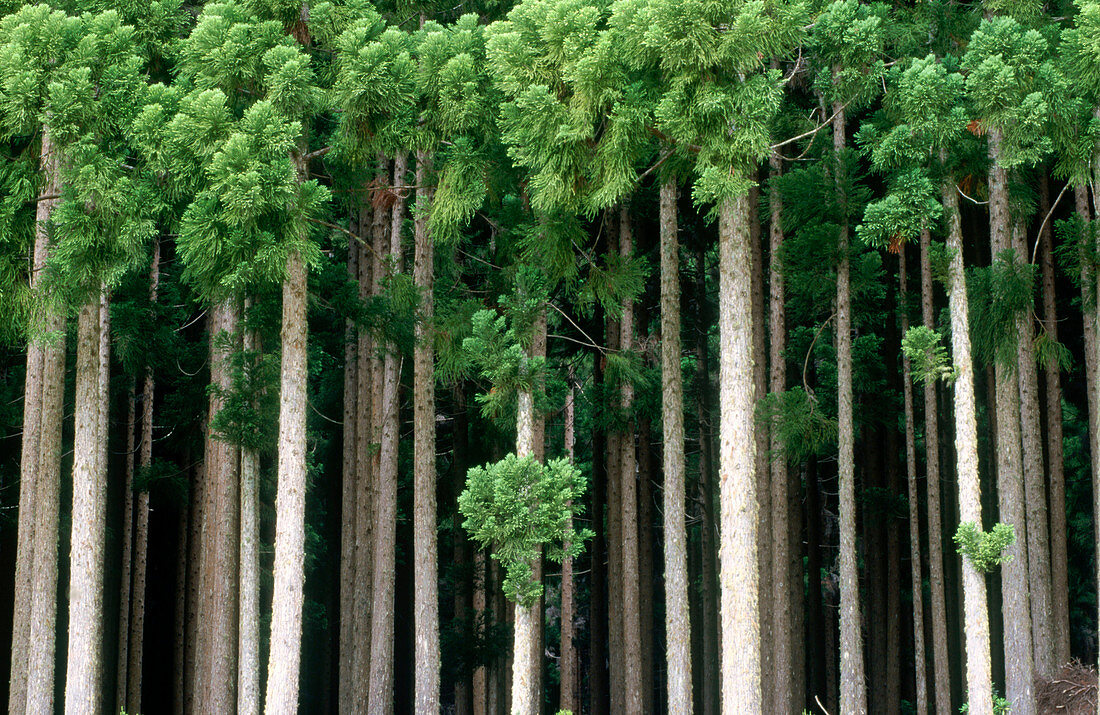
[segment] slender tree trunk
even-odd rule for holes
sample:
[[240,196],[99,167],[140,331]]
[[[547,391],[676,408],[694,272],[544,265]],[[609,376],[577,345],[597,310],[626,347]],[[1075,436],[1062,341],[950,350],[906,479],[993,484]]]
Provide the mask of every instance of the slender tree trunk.
[[[141,713],[141,695],[146,586],[150,505],[150,496],[147,488],[138,492],[135,519],[133,589],[133,606],[130,612],[128,653],[129,657],[127,691],[127,710],[131,713]],[[139,446],[139,467],[147,471],[151,465],[155,384],[151,368],[147,366],[143,377],[141,434]],[[154,239],[149,292],[150,303],[156,303],[159,285],[160,242]]]
[[665,621],[667,655],[668,709],[670,713],[692,713],[691,629],[689,608],[686,519],[685,458],[681,361],[679,256],[677,214],[678,187],[675,179],[669,179],[661,186],[660,212],[662,411],[664,462],[664,501]]
[[[628,379],[621,383],[620,390],[621,408],[628,423],[621,437],[621,488],[620,495],[622,546],[622,604],[624,663],[624,706],[629,713],[642,712],[641,635],[639,573],[637,466],[634,421],[631,416],[633,410],[634,384]],[[634,321],[632,300],[623,300],[620,339],[620,348],[625,354],[633,350]],[[625,203],[620,212],[619,252],[624,261],[630,259],[633,253],[633,242],[631,218]]]
[[[933,675],[933,690],[937,715],[951,715],[950,691],[949,644],[947,631],[945,587],[944,583],[939,432],[936,386],[935,381],[925,381],[924,393],[927,502],[930,590],[930,612],[932,628]],[[930,231],[926,228],[921,232],[920,248],[922,322],[925,327],[935,330],[930,252]]]
[[[962,247],[962,231],[956,189],[953,179],[943,185],[943,202],[948,221],[947,249],[950,256],[949,277],[949,303],[951,322],[952,348],[957,376],[954,386],[957,474],[961,520],[979,525],[983,524],[981,503],[975,387],[969,330],[969,310]],[[985,576],[976,570],[970,562],[962,559],[967,692],[971,714],[992,715],[992,696],[989,621]]]
[[[390,712],[393,707],[393,656],[396,520],[398,465],[398,392],[401,360],[394,345],[388,345],[383,359],[382,414],[379,453],[379,468],[375,481],[374,507],[373,596],[371,638],[369,713],[379,715]],[[404,217],[404,189],[399,189],[392,211],[389,252],[399,269],[401,262],[401,227]],[[404,186],[408,155],[400,151],[394,162],[394,185]]]
[[[613,606],[623,602],[623,541],[621,496],[622,482],[622,443],[624,439],[622,429],[616,425],[609,428],[607,432],[606,484],[607,488],[607,554],[608,594],[608,643],[610,712],[614,715],[625,711],[625,672],[624,621],[622,609]],[[621,322],[608,316],[606,328],[608,348],[612,351],[620,351]],[[611,224],[608,236],[608,255],[618,252],[620,237]]]
[[101,434],[100,411],[100,337],[102,328],[100,303],[98,296],[83,304],[79,311],[74,446],[72,531],[70,565],[70,613],[65,695],[65,712],[70,715],[98,712],[102,651],[103,571],[102,558],[104,554],[106,483],[101,464],[99,441],[106,436]]
[[710,378],[711,374],[706,315],[706,252],[700,248],[696,255],[698,271],[696,276],[697,314],[698,319],[696,334],[698,357],[695,378],[697,386],[697,411],[700,422],[700,490],[702,494],[703,513],[701,546],[702,554],[703,657],[702,676],[703,691],[702,695],[704,715],[715,715],[719,712],[720,678],[719,672],[720,652],[720,641],[717,549],[714,542],[718,534],[715,503],[716,490],[714,482],[714,440],[710,421],[713,414],[712,404],[708,398],[712,393]]
[[[767,599],[772,605],[773,616],[775,712],[800,714],[803,706],[803,659],[794,657],[801,649],[802,629],[796,626],[796,610],[801,610],[801,599],[795,600],[795,590],[801,596],[801,555],[793,546],[791,535],[792,526],[798,529],[798,519],[793,519],[786,505],[799,498],[798,490],[791,490],[787,461],[778,433],[769,433],[765,448],[770,456],[771,521],[772,587]],[[786,390],[786,365],[783,353],[786,346],[785,282],[781,264],[784,236],[782,225],[782,201],[778,188],[773,184],[769,197],[771,216],[769,231],[770,247],[769,277],[770,373],[769,391],[777,394]],[[781,159],[773,155],[770,159],[770,169],[773,180],[780,176]],[[796,555],[798,560],[797,579],[793,578],[791,563]]]
[[722,713],[761,712],[760,645],[758,593],[759,579],[757,549],[758,504],[755,491],[754,392],[752,365],[751,248],[749,244],[749,210],[747,196],[723,200],[719,214],[719,327],[720,355],[719,390],[721,411],[720,426],[720,534],[721,653]]
[[[591,509],[594,537],[588,552],[591,575],[591,595],[589,605],[590,640],[589,659],[589,708],[592,715],[604,715],[608,712],[609,696],[608,690],[607,651],[609,618],[608,587],[608,575],[605,558],[606,551],[605,504],[607,474],[605,454],[601,448],[605,441],[604,431],[597,423],[594,427],[591,440],[593,461],[592,473]],[[598,393],[604,389],[603,351],[595,345],[592,350],[593,368],[593,388]],[[598,305],[596,311],[598,325],[602,320]]]
[[[338,708],[341,713],[353,712],[354,703],[353,676],[354,672],[355,626],[354,594],[356,579],[356,563],[355,544],[356,536],[357,488],[358,370],[358,342],[355,321],[348,319],[345,326],[344,382],[343,404],[341,512],[340,519],[340,607]],[[347,278],[359,287],[359,255],[361,251],[356,238],[348,238]],[[358,211],[353,211],[349,222],[351,231],[358,236],[362,236],[362,226],[358,221]]]
[[[890,515],[887,525],[886,574],[887,581],[885,618],[886,622],[886,653],[885,664],[886,672],[885,687],[887,707],[892,707],[901,702],[901,679],[902,633],[900,592],[901,570],[901,547],[900,520]],[[891,499],[901,495],[901,489],[898,462],[898,445],[897,432],[893,425],[887,425],[886,446],[886,463],[887,486]],[[892,369],[892,381],[896,381],[896,369]],[[894,349],[900,348],[900,342],[895,342]]]
[[[453,383],[452,390],[454,405],[454,422],[452,442],[453,457],[451,461],[452,498],[451,505],[454,514],[460,514],[458,507],[458,498],[465,486],[468,469],[469,439],[469,423],[466,403],[465,382],[460,380]],[[472,619],[472,582],[478,578],[470,562],[471,543],[460,531],[453,534],[453,564],[456,575],[454,603],[454,618],[471,624],[470,632],[474,632],[477,621]],[[455,715],[473,715],[471,691],[472,680],[470,671],[464,670],[457,674],[454,689]]]
[[[575,602],[573,572],[573,557],[565,556],[562,562],[561,609],[560,684],[559,709],[575,713],[580,712],[578,658],[574,640]],[[575,391],[571,367],[567,387],[564,409],[564,444],[566,455],[570,462],[574,462],[575,452]],[[572,528],[572,516],[569,515],[566,526],[567,530]]]
[[[863,645],[859,596],[854,460],[854,440],[851,326],[851,302],[849,278],[849,232],[847,220],[842,219],[839,232],[836,309],[837,342],[839,519],[840,543],[839,557],[840,571],[840,619],[841,681],[840,710],[846,714],[861,715],[867,711],[863,656]],[[843,105],[834,102],[834,149],[836,153],[838,189],[842,210],[847,211],[840,165],[846,146],[846,124]]]
[[[238,672],[237,715],[260,715],[260,569],[259,550],[260,535],[259,452],[250,446],[242,444],[240,455],[240,536],[239,551],[240,569],[238,607]],[[248,367],[256,363],[260,348],[256,331],[246,328],[243,333],[242,345]],[[246,316],[251,304],[251,300],[246,298],[245,307]]]
[[[57,572],[58,512],[65,371],[66,316],[62,309],[47,297],[41,335],[29,340],[24,415],[24,441],[21,448],[19,513],[14,603],[12,663],[9,699],[9,712],[51,712],[53,707]],[[46,267],[50,251],[49,220],[61,189],[57,158],[48,130],[43,127],[40,169],[46,180],[36,207],[36,222],[31,287],[35,291]]]
[[118,650],[116,680],[115,707],[120,710],[127,708],[126,699],[128,680],[127,674],[129,637],[132,552],[134,523],[134,506],[133,502],[134,484],[135,452],[136,396],[132,380],[128,390],[127,403],[127,417],[126,448],[123,503],[123,528],[121,541],[123,553],[121,563],[118,632]]
[[[1048,516],[1041,427],[1040,423],[1039,382],[1034,343],[1032,312],[1028,310],[1016,313],[1017,344],[1017,373],[1020,395],[1020,414],[1023,455],[1027,536],[1028,568],[1035,670],[1038,675],[1048,677],[1054,674],[1054,637],[1051,631],[1051,572]],[[1013,247],[1017,262],[1026,262],[1028,255],[1026,225],[1018,220],[1013,226]]]
[[[264,711],[269,715],[292,715],[298,708],[304,574],[306,465],[307,336],[307,269],[300,253],[294,251],[288,257],[283,287],[278,468],[275,539],[274,581],[268,676]],[[299,175],[304,175],[304,166],[299,166]]]
[[186,637],[185,641],[186,659],[184,705],[183,709],[185,713],[192,713],[199,688],[198,667],[201,626],[199,619],[201,603],[201,585],[202,527],[206,505],[206,480],[207,462],[205,459],[196,470],[192,482],[189,502],[191,506],[188,545],[189,549],[186,604]]
[[[1055,665],[1068,663],[1070,658],[1067,546],[1062,412],[1061,367],[1055,360],[1045,366],[1047,438],[1047,453],[1049,480],[1050,515],[1051,587],[1052,604],[1050,629],[1053,637],[1053,655]],[[1043,298],[1043,321],[1047,335],[1054,342],[1058,342],[1058,330],[1055,294],[1053,244],[1049,221],[1039,237],[1042,243],[1041,262]],[[1044,216],[1049,212],[1049,185],[1045,175],[1040,182],[1041,208]]]
[[[538,601],[530,606],[514,603],[514,622],[513,659],[510,712],[514,715],[534,715],[539,712],[539,705],[534,687],[535,671],[542,666],[532,645],[538,641],[538,628],[539,624]],[[532,391],[522,388],[518,392],[516,456],[520,458],[533,457],[534,449],[534,408]],[[526,370],[526,356],[521,361],[521,371]]]
[[[903,351],[902,359],[907,482],[908,489],[909,531],[911,570],[911,587],[913,607],[915,680],[917,713],[922,715],[928,712],[928,701],[926,665],[926,651],[924,637],[923,581],[921,564],[919,498],[916,470],[916,452],[913,395],[910,360]],[[904,245],[899,252],[899,308],[902,335],[909,330],[906,254]]]
[[428,184],[428,175],[431,170],[431,158],[423,151],[418,151],[416,159],[417,200],[416,205],[414,280],[421,297],[421,312],[416,327],[416,341],[414,356],[414,541],[416,653],[416,712],[437,713],[440,707],[440,652],[439,633],[435,453],[436,449],[435,416],[434,340],[433,315],[434,244],[427,223],[432,191]]
[[[486,557],[484,549],[477,549],[474,554],[473,603],[473,609],[474,615],[477,620],[479,635],[484,635],[484,631],[480,626],[490,621],[491,612],[486,601]],[[472,686],[472,705],[473,715],[485,715],[489,713],[488,706],[490,678],[490,668],[484,665],[480,665],[473,671]]]
[[[1015,528],[1015,542],[1006,550],[1009,558],[1002,567],[1002,593],[1005,630],[1006,695],[1018,715],[1033,715],[1035,711],[1033,688],[1033,654],[1028,571],[1028,545],[1025,511],[1020,425],[1020,394],[1014,367],[1004,366],[999,360],[995,366],[996,381],[997,465],[1000,520]],[[1001,134],[995,129],[988,133],[991,164],[989,178],[991,242],[994,259],[1010,247],[1007,176],[999,161]]]
[[[185,702],[186,672],[189,667],[186,661],[187,578],[188,568],[187,562],[190,506],[189,496],[182,503],[178,520],[174,634],[173,711],[174,715],[183,715]],[[196,478],[195,470],[191,470],[191,481]]]
[[654,531],[657,523],[654,493],[654,469],[652,427],[649,419],[642,419],[639,428],[638,464],[639,536],[639,580],[641,593],[640,614],[641,627],[642,708],[645,713],[658,712],[658,693],[662,704],[664,700],[660,670],[656,667],[654,653],[658,636],[656,632],[654,613],[655,603],[660,603],[660,596],[655,588],[655,540]]

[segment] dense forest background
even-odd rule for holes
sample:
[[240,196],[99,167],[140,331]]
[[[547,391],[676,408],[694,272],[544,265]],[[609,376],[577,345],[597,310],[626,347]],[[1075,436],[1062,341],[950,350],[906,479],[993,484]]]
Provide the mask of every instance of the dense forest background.
[[1018,0],[863,3],[853,0],[474,0],[463,2],[89,0],[32,5],[0,0],[0,622],[2,693],[11,713],[186,712],[647,713],[1096,712],[1100,396],[1097,268],[1100,262],[1100,3]]

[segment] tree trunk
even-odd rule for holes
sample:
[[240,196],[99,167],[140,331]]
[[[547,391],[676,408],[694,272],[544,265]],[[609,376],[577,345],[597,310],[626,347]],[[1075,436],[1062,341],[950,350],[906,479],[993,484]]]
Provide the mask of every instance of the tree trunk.
[[[1052,677],[1056,665],[1054,661],[1054,637],[1051,631],[1051,571],[1048,515],[1038,388],[1039,381],[1034,344],[1034,334],[1031,309],[1016,314],[1017,346],[1017,373],[1020,395],[1020,416],[1023,453],[1027,538],[1028,567],[1035,673],[1044,677]],[[1029,256],[1026,226],[1021,220],[1013,225],[1013,247],[1016,261],[1026,262]]]
[[427,223],[432,191],[428,185],[428,175],[432,168],[431,159],[425,151],[418,151],[416,161],[417,198],[416,203],[414,280],[421,299],[421,311],[416,326],[416,340],[414,352],[414,523],[415,614],[416,712],[437,713],[440,707],[440,653],[439,632],[435,457],[436,447],[435,417],[434,338],[433,315],[434,244]]
[[[473,604],[473,614],[479,627],[479,636],[484,636],[484,630],[479,625],[490,622],[491,616],[491,610],[486,599],[486,554],[484,550],[478,549],[474,552]],[[472,707],[473,715],[486,715],[490,712],[488,708],[490,680],[490,668],[484,665],[480,665],[473,671],[472,686]]]
[[[642,711],[641,634],[640,609],[637,477],[637,464],[634,421],[631,416],[633,410],[634,386],[630,379],[621,381],[620,405],[627,423],[621,437],[621,488],[620,495],[622,547],[622,602],[624,705],[626,712],[635,713]],[[624,354],[633,351],[634,316],[632,300],[623,300],[620,338],[620,349]],[[619,253],[624,261],[633,257],[633,243],[631,219],[625,202],[620,211]]]
[[[458,380],[451,386],[454,403],[454,422],[452,442],[453,456],[451,463],[452,494],[451,503],[454,514],[459,515],[458,498],[465,486],[469,457],[469,425],[464,381]],[[471,543],[461,531],[453,533],[453,564],[456,576],[454,603],[454,618],[470,624],[470,632],[474,632],[477,622],[476,618],[472,618],[472,600],[473,582],[479,577],[470,563]],[[471,691],[472,681],[471,672],[465,668],[457,674],[454,687],[455,715],[473,715]]]
[[698,354],[695,377],[697,388],[697,412],[699,416],[700,472],[699,488],[702,493],[703,517],[701,526],[703,638],[702,695],[704,715],[716,715],[719,710],[720,681],[719,666],[720,662],[717,549],[714,542],[718,534],[715,504],[713,437],[710,420],[713,414],[709,397],[713,392],[711,388],[707,321],[703,318],[706,314],[706,253],[701,247],[696,253],[697,273],[696,277],[697,315],[696,337]]
[[103,594],[103,565],[105,526],[106,480],[102,470],[99,441],[107,435],[101,434],[100,411],[100,345],[102,328],[100,302],[97,295],[80,307],[78,325],[77,366],[74,445],[72,529],[70,565],[70,613],[65,695],[65,712],[71,715],[98,712],[100,696]]
[[[24,417],[24,440],[21,451],[19,516],[16,564],[12,660],[9,712],[51,712],[53,708],[57,574],[58,511],[65,374],[66,314],[62,308],[47,299],[41,337],[29,341]],[[43,128],[40,169],[46,178],[36,208],[36,221],[31,288],[36,289],[46,267],[50,251],[49,220],[61,189],[57,160],[48,130]],[[29,620],[20,616],[29,612]]]
[[[929,380],[924,383],[924,391],[927,503],[930,591],[930,612],[932,628],[933,675],[933,690],[937,715],[951,715],[950,691],[949,646],[947,629],[942,532],[941,489],[938,407],[935,381]],[[926,228],[921,233],[920,250],[922,323],[925,327],[935,330],[930,252],[930,231]]]
[[[540,706],[534,689],[535,671],[541,667],[541,660],[533,646],[537,644],[539,636],[538,631],[539,621],[538,600],[529,607],[518,603],[514,604],[514,622],[513,659],[510,712],[514,715],[537,715]],[[533,457],[534,447],[534,408],[532,391],[522,388],[518,392],[516,456],[520,458]],[[526,356],[521,361],[521,374],[526,368]]]
[[[579,672],[577,654],[574,639],[575,601],[573,574],[573,557],[565,556],[562,563],[561,608],[560,689],[559,709],[575,713],[580,712],[579,687]],[[567,457],[572,464],[575,456],[575,391],[571,368],[567,388],[564,409],[564,444]],[[566,529],[572,529],[572,515],[567,518]]]
[[268,676],[264,711],[269,715],[290,715],[298,710],[304,574],[306,465],[307,336],[307,269],[300,253],[294,251],[288,257],[283,287],[278,465],[273,598]]
[[[601,448],[605,442],[605,433],[598,422],[594,425],[591,439],[592,453],[592,486],[590,490],[592,523],[595,534],[588,552],[591,575],[591,590],[588,619],[589,625],[589,711],[594,715],[606,715],[609,702],[607,660],[608,628],[609,624],[608,577],[605,558],[606,548],[605,496],[607,476],[605,454]],[[593,367],[593,389],[599,393],[604,389],[603,350],[595,345],[592,349]],[[596,310],[597,325],[602,321],[600,309],[597,305]]]
[[118,632],[118,647],[116,675],[115,709],[127,709],[126,699],[128,681],[127,674],[130,614],[131,574],[134,519],[133,493],[134,489],[136,402],[134,383],[131,381],[127,397],[126,447],[123,502],[123,528],[121,542],[123,552],[120,570],[120,586]]
[[[616,414],[612,405],[607,405],[612,412],[612,424],[606,433],[607,449],[606,465],[607,529],[608,624],[609,697],[611,714],[624,713],[625,703],[625,673],[624,622],[622,610],[612,606],[623,602],[623,542],[621,492],[622,486],[621,470],[623,433],[615,420]],[[609,316],[606,321],[607,346],[610,351],[620,351],[621,322]],[[612,221],[608,235],[608,255],[618,253],[619,236]]]
[[[654,531],[657,522],[654,495],[654,470],[652,428],[649,419],[642,419],[638,432],[638,466],[639,566],[641,639],[642,707],[645,713],[658,712],[658,693],[662,688],[660,673],[655,664],[654,654],[656,637],[654,612],[655,604],[660,602],[660,597],[654,587],[655,561],[654,553],[656,549]],[[662,692],[661,703],[665,701]]]
[[754,392],[752,369],[751,249],[749,245],[748,198],[743,196],[722,201],[719,216],[720,289],[719,293],[720,395],[720,522],[721,672],[723,713],[761,712],[760,645],[758,593],[759,579],[757,549],[758,504],[755,491]]
[[664,513],[665,621],[667,658],[668,708],[669,713],[692,713],[691,630],[689,607],[686,521],[685,459],[681,357],[679,256],[677,213],[678,188],[675,179],[667,179],[660,189],[660,217],[662,408],[664,475],[663,509]]
[[[841,679],[840,710],[846,714],[861,715],[867,711],[859,592],[854,461],[854,438],[852,368],[849,232],[847,220],[843,219],[839,228],[836,309],[838,404],[838,439],[839,515],[840,623]],[[840,165],[846,145],[846,123],[842,104],[834,103],[834,149],[836,153],[838,190],[842,211],[848,211]]]
[[[344,383],[343,404],[341,508],[340,521],[340,588],[338,706],[340,713],[352,712],[354,708],[354,689],[353,684],[356,617],[354,607],[356,576],[355,543],[356,539],[357,485],[358,371],[358,342],[355,321],[348,319],[345,325]],[[349,281],[359,287],[359,239],[349,237],[347,267]],[[358,211],[353,211],[349,221],[350,229],[357,237],[362,235],[362,225],[358,221]]]
[[[928,701],[926,665],[926,653],[924,634],[923,581],[921,563],[919,499],[916,470],[916,450],[913,396],[910,360],[903,351],[902,359],[906,457],[906,468],[908,492],[909,530],[911,568],[911,587],[913,607],[915,680],[917,714],[928,713]],[[902,335],[906,334],[909,328],[906,254],[904,245],[899,252],[899,308]]]
[[[260,561],[259,557],[260,535],[259,452],[250,446],[242,445],[240,455],[240,532],[239,555],[240,569],[238,607],[238,677],[237,715],[259,715],[260,709]],[[260,358],[258,336],[254,330],[245,328],[242,338],[242,346],[248,366]],[[246,316],[252,301],[246,298],[245,308]]]
[[[885,681],[886,705],[889,709],[901,702],[901,678],[902,632],[900,595],[901,567],[901,544],[900,521],[891,514],[887,524],[887,547],[885,556],[887,584],[885,618],[886,622],[885,657],[886,676]],[[896,428],[892,425],[887,425],[886,446],[886,463],[887,486],[891,499],[900,496],[901,490],[898,463],[898,442]],[[894,349],[899,351],[900,341],[893,343]],[[896,379],[896,369],[892,369],[892,381]]]
[[193,713],[196,698],[200,699],[198,674],[199,648],[201,625],[199,617],[202,595],[201,581],[202,529],[206,507],[206,479],[207,463],[204,459],[196,470],[192,482],[189,501],[191,508],[188,544],[189,556],[187,560],[186,631],[185,645],[186,659],[184,705],[183,709],[185,713]]
[[[188,570],[187,564],[190,505],[190,498],[186,496],[180,507],[177,532],[177,549],[174,634],[173,711],[174,715],[183,715],[185,702],[186,672],[189,668],[186,659],[187,578]],[[195,470],[191,470],[191,481],[195,481],[196,475]]]
[[[947,251],[950,257],[949,276],[949,304],[951,320],[952,349],[957,376],[954,387],[957,475],[961,521],[982,525],[982,521],[975,388],[969,331],[969,310],[962,247],[962,231],[956,189],[953,179],[943,185],[943,202],[948,221]],[[970,711],[976,715],[992,715],[992,697],[989,622],[985,577],[967,559],[962,560],[967,689]]]
[[[1069,589],[1067,555],[1065,479],[1064,474],[1062,409],[1062,392],[1060,382],[1061,365],[1052,360],[1045,368],[1047,439],[1047,463],[1049,476],[1051,577],[1051,593],[1052,599],[1050,628],[1053,638],[1053,656],[1056,665],[1068,663],[1070,658],[1070,628],[1068,594]],[[1042,246],[1041,258],[1044,326],[1049,339],[1058,342],[1058,331],[1055,293],[1053,244],[1049,222],[1040,235]],[[1045,175],[1040,181],[1041,209],[1044,215],[1050,212],[1049,184]]]
[[[995,367],[996,380],[997,466],[1000,520],[1014,527],[1016,539],[1007,551],[1008,559],[1001,569],[1003,586],[1002,593],[1005,630],[1006,695],[1018,715],[1035,715],[1035,705],[1032,685],[1033,671],[1033,654],[1029,589],[1027,535],[1022,468],[1020,422],[1020,394],[1014,367],[1004,366],[999,360]],[[1010,246],[1007,175],[999,162],[1001,134],[994,128],[988,134],[991,165],[989,177],[991,244],[994,261]]]

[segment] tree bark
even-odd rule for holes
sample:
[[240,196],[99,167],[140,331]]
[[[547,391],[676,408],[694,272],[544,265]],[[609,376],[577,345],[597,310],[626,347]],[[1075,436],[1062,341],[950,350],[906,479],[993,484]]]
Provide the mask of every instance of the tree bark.
[[[969,310],[962,247],[962,231],[956,189],[953,179],[943,185],[943,202],[948,221],[947,249],[950,256],[949,277],[949,303],[951,322],[952,348],[957,376],[955,383],[954,405],[956,436],[955,440],[960,511],[961,521],[982,525],[975,387],[969,330]],[[967,688],[970,712],[982,715],[992,715],[992,696],[989,621],[985,576],[963,558],[963,579],[964,619]]]
[[118,632],[118,645],[115,702],[115,707],[121,710],[127,708],[126,700],[128,681],[127,673],[129,661],[128,656],[130,613],[131,578],[133,556],[134,506],[133,502],[135,457],[136,394],[132,380],[127,393],[126,449],[123,500],[122,558],[120,568],[120,586]]
[[[240,530],[239,557],[240,569],[238,603],[238,670],[237,715],[259,715],[260,709],[260,561],[259,557],[260,535],[259,453],[250,446],[242,445],[240,453]],[[257,332],[247,327],[242,334],[242,345],[247,365],[255,364],[260,349]],[[245,299],[245,314],[251,306],[251,299]]]
[[[1062,400],[1060,378],[1061,366],[1055,361],[1045,366],[1047,441],[1047,465],[1049,474],[1051,577],[1051,590],[1052,600],[1050,629],[1053,637],[1053,653],[1055,665],[1064,664],[1070,660],[1068,581],[1064,462],[1063,449]],[[1051,341],[1058,342],[1058,331],[1054,273],[1054,263],[1052,233],[1048,222],[1040,236],[1042,246],[1041,259],[1043,302],[1043,319],[1046,332]],[[1041,210],[1045,216],[1049,211],[1049,184],[1045,176],[1040,180]]]
[[660,192],[660,218],[662,406],[664,473],[663,509],[664,513],[665,617],[667,659],[668,709],[670,713],[692,713],[691,634],[688,592],[684,426],[683,421],[683,393],[681,363],[679,255],[677,212],[678,187],[675,179],[668,179],[662,184]]
[[[940,459],[937,390],[935,381],[929,380],[924,383],[924,393],[927,503],[930,591],[930,613],[932,629],[933,675],[933,690],[937,715],[948,715],[952,712],[950,698],[950,678],[943,557]],[[930,233],[927,228],[922,230],[920,242],[921,298],[923,326],[935,330],[930,252]]]
[[[371,636],[370,679],[368,710],[372,715],[383,715],[393,709],[393,656],[396,520],[398,465],[398,392],[401,360],[394,345],[387,345],[383,361],[382,410],[378,471],[375,477],[374,505],[373,596]],[[389,254],[398,271],[402,262],[400,229],[404,216],[404,199],[402,189],[397,191],[398,198],[392,207]],[[394,162],[394,185],[404,185],[408,156],[400,151]]]
[[[188,550],[189,519],[191,502],[188,495],[182,503],[178,520],[177,541],[175,607],[174,633],[173,715],[183,715],[185,702],[186,672],[189,668],[186,659],[186,642]],[[196,470],[190,470],[192,483],[196,477]]]
[[[1005,629],[1006,695],[1018,715],[1034,715],[1035,707],[1032,683],[1033,673],[1033,651],[1029,592],[1028,557],[1020,429],[1020,395],[1014,366],[1009,367],[998,361],[995,367],[996,380],[997,466],[1000,520],[1014,527],[1016,539],[1007,551],[1008,560],[1002,567],[1002,595]],[[994,128],[988,134],[991,165],[989,176],[991,245],[994,259],[1010,247],[1007,175],[999,160],[1001,133]]]
[[[622,609],[613,608],[613,604],[621,604],[623,597],[623,541],[621,496],[622,482],[621,473],[623,432],[615,422],[617,415],[613,410],[613,419],[606,436],[607,446],[606,471],[607,515],[608,636],[609,686],[610,712],[618,714],[625,710],[625,673],[624,622]],[[606,323],[607,344],[610,351],[620,351],[621,322],[608,316]],[[617,252],[620,238],[612,222],[608,237],[608,254],[612,255]]]
[[[573,572],[573,557],[565,556],[562,563],[561,607],[560,690],[559,709],[575,713],[580,712],[578,659],[574,639],[575,602]],[[575,452],[575,391],[571,369],[568,381],[564,409],[564,444],[566,455],[570,462],[574,462]],[[567,518],[566,529],[572,529],[572,515]]]
[[[867,711],[867,705],[863,657],[863,645],[859,596],[854,460],[854,438],[852,368],[849,230],[845,217],[839,227],[836,309],[838,405],[838,452],[840,545],[839,556],[840,582],[840,623],[841,677],[840,710],[846,714],[861,715]],[[842,211],[847,212],[847,201],[844,194],[840,163],[846,147],[846,125],[843,104],[834,103],[834,149],[836,154],[838,191]]]
[[[135,517],[133,589],[133,606],[130,612],[128,652],[129,656],[127,694],[127,710],[131,713],[141,713],[141,692],[144,633],[150,499],[148,488],[138,492]],[[141,435],[139,445],[139,467],[147,471],[151,465],[155,385],[152,370],[147,366],[143,378]],[[160,241],[154,238],[149,291],[150,304],[157,302],[160,273]]]
[[714,442],[711,421],[713,413],[711,401],[707,398],[712,394],[710,379],[710,362],[706,313],[706,252],[701,248],[696,252],[697,273],[696,277],[697,315],[696,336],[698,356],[695,375],[697,400],[697,412],[699,416],[700,470],[699,486],[703,511],[701,543],[703,583],[702,587],[703,635],[702,696],[704,715],[717,715],[719,708],[719,698],[721,687],[719,671],[720,655],[720,642],[717,549],[714,542],[718,532],[714,499],[716,492],[714,481]]
[[758,504],[755,491],[754,392],[752,366],[751,249],[749,245],[749,210],[747,196],[723,200],[719,212],[719,327],[720,353],[719,390],[721,411],[720,424],[720,564],[722,713],[761,712],[760,645],[758,591],[759,579],[757,549]]
[[[514,623],[513,658],[510,714],[515,715],[534,715],[539,712],[539,704],[534,686],[536,669],[542,666],[534,646],[539,639],[538,629],[539,623],[538,600],[529,607],[518,603],[514,604]],[[534,411],[533,396],[530,388],[521,388],[518,392],[516,456],[520,458],[533,457],[534,449]],[[521,361],[521,372],[526,369],[526,357]]]
[[[903,351],[902,360],[905,431],[906,467],[908,491],[909,533],[911,568],[911,587],[913,607],[915,680],[917,713],[928,713],[928,702],[925,641],[924,632],[923,581],[921,562],[919,498],[916,469],[916,452],[913,395],[910,360]],[[902,335],[906,334],[909,328],[906,254],[904,245],[899,252],[899,309]]]
[[[354,707],[354,690],[353,686],[356,614],[354,608],[354,596],[356,580],[356,561],[355,546],[356,538],[357,488],[358,370],[358,341],[355,320],[348,319],[345,325],[344,383],[343,402],[341,511],[340,520],[340,606],[338,707],[340,712],[352,712]],[[359,287],[359,255],[361,251],[356,238],[348,237],[347,278]],[[353,211],[349,222],[351,231],[358,236],[362,236],[362,225],[358,221],[358,211]]]
[[268,676],[264,711],[270,715],[290,715],[298,710],[304,573],[306,465],[307,336],[307,269],[300,253],[294,251],[288,257],[283,285],[278,468],[273,598]]
[[[14,603],[13,640],[9,703],[9,712],[50,712],[53,708],[57,570],[58,512],[65,371],[66,316],[64,310],[47,297],[41,336],[35,336],[29,341],[24,412],[24,441],[21,447],[19,512]],[[32,263],[31,289],[39,291],[38,281],[45,271],[51,247],[49,220],[61,189],[57,157],[48,130],[43,127],[40,168],[45,180],[36,208],[35,242]]]
[[415,699],[417,712],[434,713],[440,709],[440,652],[439,631],[435,454],[436,450],[434,352],[434,243],[427,224],[432,191],[428,184],[428,175],[432,168],[430,155],[419,150],[416,159],[417,199],[416,203],[414,281],[420,295],[421,308],[416,327],[414,359],[414,538],[416,661]]
[[184,705],[183,709],[185,713],[193,713],[196,697],[200,698],[198,677],[199,645],[201,626],[199,615],[201,608],[202,590],[201,586],[202,528],[206,506],[206,478],[207,464],[205,457],[195,472],[191,486],[189,503],[191,507],[188,544],[189,556],[187,560],[186,631],[185,645],[186,659]]
[[97,295],[82,305],[79,311],[74,446],[72,531],[70,565],[70,613],[65,695],[65,712],[69,715],[97,713],[100,694],[103,588],[102,558],[104,554],[106,482],[101,463],[99,442],[102,438],[99,406],[101,370],[100,345],[102,327],[100,303]]

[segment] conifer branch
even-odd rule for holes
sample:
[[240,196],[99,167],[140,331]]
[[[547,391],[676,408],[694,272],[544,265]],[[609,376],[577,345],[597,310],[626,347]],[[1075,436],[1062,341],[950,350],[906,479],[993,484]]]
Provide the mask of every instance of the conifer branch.
[[814,129],[782,141],[771,146],[771,150],[776,150],[782,147],[808,137],[814,136],[825,127],[830,126],[836,117],[845,110],[850,101],[844,104],[831,116],[824,122]]
[[1067,182],[1063,187],[1061,191],[1051,205],[1040,226],[1037,232],[1031,256],[1031,263],[1035,264],[1038,249],[1043,232],[1053,213],[1066,191],[1069,187],[1071,183]]

